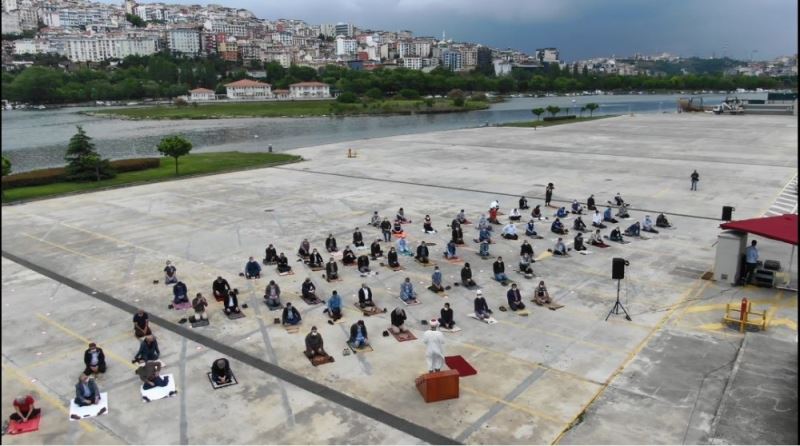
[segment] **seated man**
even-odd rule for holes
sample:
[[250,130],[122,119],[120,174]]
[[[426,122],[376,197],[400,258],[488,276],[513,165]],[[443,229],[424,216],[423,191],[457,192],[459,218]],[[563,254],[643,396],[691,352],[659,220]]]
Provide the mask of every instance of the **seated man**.
[[593,194],[591,194],[589,198],[587,200],[587,209],[592,211],[596,210],[595,199]]
[[597,229],[596,232],[591,235],[589,242],[590,245],[601,247],[607,247],[608,245],[604,243],[604,242],[599,229]]
[[383,256],[383,252],[381,248],[380,241],[381,240],[376,239],[371,245],[371,255],[373,259]]
[[335,261],[333,257],[330,257],[328,262],[327,262],[325,267],[326,271],[326,280],[329,282],[338,279],[338,266]]
[[637,237],[641,235],[640,233],[641,229],[640,224],[639,222],[636,222],[631,225],[625,230],[625,235],[628,236],[635,236]]
[[509,219],[512,221],[517,221],[521,220],[521,215],[518,209],[517,208],[513,208],[509,215]]
[[499,211],[500,206],[499,204],[499,200],[495,199],[490,204],[489,208],[490,210],[494,209]]
[[358,257],[357,262],[357,268],[360,273],[365,274],[370,272],[369,263],[369,257],[366,255],[362,255]]
[[367,307],[374,307],[375,305],[372,298],[372,292],[370,288],[363,282],[358,294],[358,303],[359,307],[363,309]]
[[469,263],[465,263],[465,264],[461,271],[461,283],[466,287],[472,287],[477,285],[472,278],[472,271]]
[[435,266],[432,275],[432,282],[431,289],[436,292],[441,292],[446,291],[442,283],[442,274],[438,266]]
[[512,284],[510,288],[507,293],[507,299],[510,311],[516,311],[525,309],[525,306],[521,298],[521,294],[516,284]]
[[440,311],[440,317],[438,321],[441,327],[452,330],[455,326],[454,317],[454,313],[451,308],[449,303],[445,303],[443,308]]
[[356,262],[356,257],[352,250],[351,250],[349,246],[348,246],[343,250],[342,263],[345,265],[350,265]]
[[402,226],[402,224],[400,220],[395,220],[391,230],[391,234],[396,235],[402,234],[404,232]]
[[593,220],[592,218],[593,223],[593,227],[604,229],[607,225],[603,224],[604,218],[604,216],[600,214],[599,210],[595,209],[595,213],[593,215]]
[[568,231],[563,225],[559,218],[556,218],[551,225],[551,231],[555,233],[563,235],[567,233]]
[[341,298],[335,289],[327,302],[327,312],[330,318],[334,321],[338,320],[342,317],[342,313]]
[[503,283],[509,280],[505,273],[505,267],[503,262],[502,257],[498,257],[496,261],[494,262],[493,267],[494,279],[500,282]]
[[216,280],[212,284],[212,288],[215,299],[220,300],[224,299],[228,294],[231,289],[229,283],[225,279],[220,276],[218,276]]
[[658,227],[667,228],[671,227],[671,225],[666,217],[663,213],[662,213],[657,216],[656,222],[656,226]]
[[444,253],[445,258],[449,259],[453,259],[457,258],[456,254],[457,246],[456,248],[456,243],[452,240],[451,239],[446,246]]
[[30,395],[25,395],[27,396],[15,398],[13,402],[14,413],[10,415],[10,419],[20,423],[26,422],[29,420],[34,419],[40,415],[41,411],[40,409],[35,407],[35,399]]
[[241,312],[238,303],[238,289],[232,289],[228,294],[224,301],[224,311],[226,315],[237,314]]
[[245,266],[245,276],[247,279],[256,278],[260,278],[261,268],[258,262],[256,262],[252,256],[251,256]]
[[329,234],[325,241],[325,246],[327,251],[330,252],[337,252],[338,250],[337,244],[336,240],[332,234]]
[[169,381],[169,377],[160,377],[160,371],[162,366],[159,361],[148,361],[137,369],[136,373],[140,378],[143,383],[143,389],[148,390],[155,387],[164,387],[168,385]]
[[420,241],[419,245],[417,248],[415,257],[419,262],[424,263],[428,263],[429,251],[424,241]]
[[277,265],[277,269],[279,273],[287,273],[292,271],[292,269],[290,265],[289,264],[288,259],[283,252],[281,252],[278,259]]
[[300,314],[294,306],[292,306],[290,302],[287,302],[282,314],[281,322],[283,326],[290,326],[299,325],[302,319]]
[[467,220],[465,216],[465,210],[463,209],[462,208],[458,214],[457,214],[456,218],[460,224],[464,224],[467,223]]
[[608,238],[612,241],[619,242],[624,242],[623,237],[619,227],[615,227],[611,232]]
[[97,404],[100,400],[100,392],[94,379],[90,379],[87,374],[81,374],[78,381],[75,386],[76,394],[74,401],[76,405],[83,407]]
[[518,236],[516,226],[514,223],[508,223],[503,229],[502,233],[502,237],[506,239],[513,240],[517,240]]
[[451,240],[456,244],[464,244],[463,237],[463,231],[460,225],[458,226],[454,226],[452,227],[451,236]]
[[658,233],[659,231],[654,228],[652,220],[650,216],[646,215],[642,223],[641,228],[644,231],[654,233]]
[[491,225],[485,215],[486,214],[481,214],[481,216],[476,226],[479,231],[484,230],[491,231],[493,230]]
[[534,251],[532,245],[529,244],[527,240],[524,240],[520,248],[520,256],[528,254],[532,260],[534,256]]
[[390,247],[388,252],[387,255],[387,260],[389,267],[394,268],[398,268],[400,267],[397,252],[394,247]]
[[176,274],[176,268],[171,263],[171,261],[167,260],[166,265],[164,269],[165,277],[165,285],[177,283],[178,281]]
[[305,343],[306,349],[304,353],[309,359],[319,356],[326,358],[330,356],[325,352],[323,338],[319,333],[316,326],[312,326],[310,333],[305,337]]
[[137,313],[135,313],[133,317],[134,331],[135,337],[140,338],[151,334],[151,331],[149,327],[149,315],[142,309],[138,309]]
[[277,283],[273,280],[271,280],[265,289],[265,293],[264,298],[266,302],[269,307],[277,307],[281,306],[280,297],[281,292],[280,288]]
[[222,385],[231,383],[233,380],[233,376],[231,368],[228,360],[224,358],[216,359],[212,364],[211,369],[211,377],[213,382],[217,385]]
[[614,198],[614,201],[617,206],[621,206],[625,203],[620,194],[621,193],[617,193]]
[[555,214],[554,215],[559,218],[564,218],[568,216],[568,213],[565,207],[561,206],[563,207],[558,208]]
[[83,373],[87,375],[105,373],[107,367],[103,350],[94,343],[90,343],[84,354],[84,363],[86,367]]
[[563,238],[559,237],[553,249],[549,249],[548,251],[553,253],[554,255],[561,256],[567,256],[569,248],[567,248],[563,242]]
[[535,230],[535,226],[534,221],[533,219],[529,220],[529,221],[526,226],[525,232],[526,236],[534,236],[534,237],[538,235],[536,231]]
[[485,239],[481,241],[480,242],[478,255],[482,257],[486,257],[490,255],[489,250],[489,246],[490,244],[488,240],[489,239]]
[[579,204],[577,200],[573,200],[571,207],[571,212],[575,214],[582,214],[583,210],[583,207]]
[[404,302],[408,302],[415,301],[417,296],[409,277],[406,277],[405,281],[401,284],[400,293],[400,297]]
[[173,293],[174,297],[173,300],[173,304],[176,305],[184,303],[189,302],[187,286],[183,282],[179,281],[174,285],[173,289]]
[[315,285],[313,283],[310,278],[306,278],[301,286],[301,294],[304,299],[313,301],[317,300],[316,291]]
[[479,230],[479,237],[477,241],[482,242],[486,241],[487,243],[491,243],[490,233],[487,228],[483,228]]
[[519,200],[519,208],[520,210],[524,210],[529,208],[527,199],[523,196],[521,196]]
[[429,234],[436,233],[432,226],[432,221],[430,216],[426,215],[423,222],[423,228],[424,232]]
[[160,354],[160,352],[156,338],[152,335],[148,335],[141,341],[139,349],[132,362],[158,361]]
[[208,319],[206,311],[206,307],[209,305],[206,299],[201,293],[197,293],[195,298],[192,301],[192,306],[195,313],[194,318],[195,321],[206,320]]
[[543,218],[542,215],[540,208],[540,205],[536,205],[533,210],[532,209],[531,216],[532,218],[541,220]]
[[315,247],[310,254],[308,258],[308,264],[310,268],[321,268],[323,263],[323,259]]
[[390,314],[391,325],[389,329],[392,333],[397,334],[405,332],[408,332],[408,330],[404,325],[407,318],[405,311],[401,307],[396,307]]
[[573,224],[573,229],[576,231],[581,232],[585,232],[586,230],[586,226],[581,217],[579,215],[575,220]]
[[531,256],[527,253],[522,255],[519,262],[519,266],[520,272],[527,276],[531,276],[534,274],[532,269],[530,265],[532,260]]
[[353,245],[356,247],[363,247],[364,245],[363,241],[363,237],[361,233],[357,227],[356,227],[353,234]]
[[271,243],[265,250],[265,257],[263,260],[263,264],[273,264],[277,263],[278,259],[277,251]]
[[404,215],[404,210],[401,206],[398,211],[396,215],[396,220],[397,220],[404,224],[409,222]]
[[619,207],[617,211],[616,216],[620,218],[629,218],[630,216],[628,212],[628,205],[624,204]]
[[482,290],[477,290],[476,294],[476,298],[474,300],[474,310],[475,314],[478,318],[482,320],[491,317],[492,310],[490,310],[486,301],[482,294]]
[[350,329],[350,336],[348,340],[348,343],[355,348],[360,348],[364,347],[369,346],[369,342],[368,337],[367,330],[363,320],[359,320],[359,321],[353,324]]
[[617,224],[618,222],[614,217],[613,219],[612,211],[611,207],[607,207],[607,208],[604,212],[603,216],[603,220],[606,221]]
[[587,249],[584,243],[583,237],[582,233],[578,232],[574,239],[574,246],[573,246],[575,251],[583,251]]
[[497,217],[498,212],[498,208],[492,208],[489,210],[489,214],[488,221],[491,223],[496,224],[500,224],[500,223]]
[[378,211],[374,211],[369,224],[372,226],[377,227],[381,224],[381,219],[378,213]]
[[309,241],[305,238],[301,243],[297,253],[298,255],[299,256],[305,259],[309,256],[311,250]]
[[552,302],[546,287],[544,281],[540,281],[540,282],[535,291],[533,301],[538,305],[542,305],[549,304]]

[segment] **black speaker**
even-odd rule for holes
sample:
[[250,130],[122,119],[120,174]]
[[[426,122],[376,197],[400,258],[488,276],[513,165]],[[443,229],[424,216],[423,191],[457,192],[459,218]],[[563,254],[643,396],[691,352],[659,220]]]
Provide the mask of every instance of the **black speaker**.
[[612,279],[624,279],[624,272],[625,266],[627,262],[624,258],[612,258]]
[[732,213],[734,209],[733,207],[729,206],[723,206],[722,211],[722,218],[720,218],[724,221],[731,221],[732,219]]

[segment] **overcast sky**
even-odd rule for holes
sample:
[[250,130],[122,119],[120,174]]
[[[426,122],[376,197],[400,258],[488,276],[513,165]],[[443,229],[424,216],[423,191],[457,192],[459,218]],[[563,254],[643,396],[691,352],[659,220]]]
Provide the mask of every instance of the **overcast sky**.
[[[596,56],[651,54],[663,51],[684,56],[727,56],[742,59],[761,59],[797,54],[797,0],[295,0],[214,0],[217,4],[248,9],[258,17],[267,19],[288,18],[301,19],[313,24],[323,23],[350,22],[359,27],[388,30],[408,29],[419,35],[441,36],[443,31],[454,40],[482,43],[499,48],[514,48],[529,52],[542,47],[557,47],[561,52],[561,58],[568,61]],[[178,0],[178,3],[197,3],[197,0]]]

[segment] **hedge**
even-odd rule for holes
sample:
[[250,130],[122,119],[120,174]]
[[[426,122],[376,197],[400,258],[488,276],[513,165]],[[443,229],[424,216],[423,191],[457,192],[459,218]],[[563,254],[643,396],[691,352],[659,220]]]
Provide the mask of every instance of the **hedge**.
[[[54,168],[38,170],[9,175],[2,178],[2,185],[4,189],[18,187],[44,185],[64,181],[65,172],[65,168]],[[111,161],[112,168],[117,172],[127,172],[143,170],[160,167],[160,158],[137,158],[135,159],[128,159]]]
[[544,117],[543,121],[557,121],[564,120],[575,119],[578,117],[575,115],[566,115],[564,116],[554,116]]

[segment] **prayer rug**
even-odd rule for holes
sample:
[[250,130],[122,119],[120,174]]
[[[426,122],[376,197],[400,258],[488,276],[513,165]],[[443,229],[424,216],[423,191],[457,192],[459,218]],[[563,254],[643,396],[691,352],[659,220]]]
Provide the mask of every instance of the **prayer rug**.
[[275,311],[283,308],[283,305],[271,306],[269,304],[266,300],[264,302],[270,311]]
[[299,332],[300,328],[300,326],[298,325],[286,325],[284,327],[287,333],[291,334],[295,334]]
[[462,356],[458,355],[456,356],[449,356],[445,357],[445,363],[450,369],[458,371],[459,375],[462,377],[474,375],[478,373],[476,369],[469,364]]
[[551,310],[556,310],[564,307],[564,305],[557,304],[557,303],[552,302],[549,304],[544,305]]
[[144,402],[149,402],[174,396],[177,392],[173,374],[169,374],[161,376],[164,378],[168,378],[168,385],[161,387],[155,387],[145,390],[143,384],[140,388],[141,395]]
[[314,305],[318,305],[324,303],[320,299],[316,297],[313,299],[307,298],[303,296],[301,296],[302,299],[306,304],[314,306]]
[[330,355],[326,356],[317,355],[310,358],[303,353],[303,356],[307,357],[309,360],[314,367],[325,364],[335,362],[335,359],[331,356]]
[[427,289],[432,292],[439,295],[443,295],[444,294],[444,290],[440,291],[436,290],[438,289],[433,288],[433,286],[428,286]]
[[192,321],[190,320],[192,328],[195,328],[207,326],[210,324],[208,320],[206,319],[207,320],[202,320]]
[[173,305],[173,309],[178,310],[184,310],[192,307],[191,302],[182,302],[184,303],[174,304]]
[[397,341],[400,342],[415,340],[417,339],[415,335],[411,332],[409,331],[396,334],[392,332],[391,333],[391,329],[390,332]]
[[588,255],[592,253],[592,252],[587,250],[583,250],[581,251],[577,251],[579,254],[584,255]]
[[262,264],[267,266],[272,265],[277,265],[277,261],[273,261],[269,262],[265,261],[265,259],[262,259]]
[[464,262],[463,259],[462,259],[458,257],[453,257],[455,258],[448,258],[447,261],[451,264],[460,264]]
[[[243,318],[246,316],[243,312],[242,313],[241,311],[237,313],[233,312],[229,313],[225,313],[228,319],[233,320]],[[224,314],[224,309],[223,312]]]
[[[344,280],[338,277],[334,279],[326,278],[326,281],[330,283],[331,282],[340,282]],[[322,276],[325,277],[325,275]]]
[[602,248],[604,249],[609,247],[609,245],[605,244],[603,245],[591,245],[598,248]]
[[214,293],[212,291],[212,294],[217,302],[224,302],[226,296],[218,296]]
[[521,310],[519,310],[515,311],[516,314],[520,316],[529,316],[529,311],[525,309]]
[[363,353],[370,352],[374,351],[370,344],[359,348],[358,348],[349,342],[348,341],[347,345],[353,353]]
[[417,305],[421,304],[421,301],[418,299],[414,299],[407,301],[405,301],[399,297],[397,298],[407,306]]
[[323,266],[320,266],[316,267],[310,267],[311,271],[315,271],[314,272],[325,270],[325,267]]
[[346,318],[343,316],[336,320],[331,319],[333,318],[328,318],[328,323],[333,325],[334,324],[342,324],[346,322]]
[[439,330],[446,333],[453,333],[458,332],[463,330],[455,324],[452,329],[445,328],[441,326],[439,326]]
[[497,323],[497,320],[491,316],[489,318],[485,319],[481,319],[474,313],[469,313],[468,316],[479,321],[489,324],[493,324]]
[[603,238],[608,240],[611,241],[622,244],[627,244],[632,242],[629,241],[615,241],[610,239],[609,236],[605,235],[604,234]]
[[279,276],[283,276],[294,275],[295,274],[293,270],[291,270],[287,272],[279,272],[278,274]]
[[400,271],[405,269],[401,266],[396,267],[392,267],[387,264],[383,263],[380,263],[380,265],[385,267],[394,271]]
[[108,413],[108,396],[107,392],[102,392],[100,395],[100,399],[97,404],[88,406],[80,406],[74,402],[74,398],[70,402],[70,413],[69,418],[72,420],[79,420],[84,418],[95,417]]
[[36,417],[24,422],[19,422],[14,420],[10,420],[9,423],[7,433],[11,435],[16,435],[31,432],[37,431],[42,417],[42,414],[40,410],[40,414]]
[[238,384],[238,382],[233,374],[231,372],[231,381],[227,383],[222,384],[218,384],[213,380],[211,371],[206,374],[211,384],[213,389],[218,389]]
[[415,258],[415,261],[419,264],[425,267],[431,267],[436,265],[437,264],[429,259],[430,260],[426,263],[424,263],[419,260]]
[[357,304],[359,303],[355,303],[354,306],[358,311],[363,313],[366,316],[370,316],[380,314],[386,312],[386,310],[384,309],[379,308],[376,306],[369,306],[362,308]]

